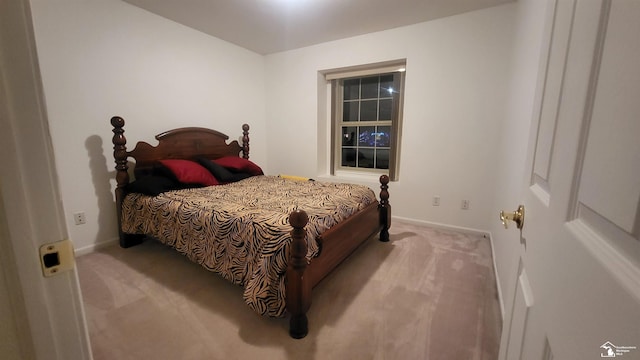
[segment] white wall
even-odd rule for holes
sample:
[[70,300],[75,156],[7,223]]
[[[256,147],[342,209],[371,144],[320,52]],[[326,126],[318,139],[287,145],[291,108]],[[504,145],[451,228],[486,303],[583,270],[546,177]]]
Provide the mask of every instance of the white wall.
[[515,35],[513,41],[513,52],[508,96],[505,100],[505,113],[501,129],[499,148],[495,160],[499,163],[495,185],[497,189],[492,207],[495,220],[487,223],[491,232],[498,278],[498,285],[502,292],[504,303],[511,304],[518,270],[519,249],[520,245],[518,230],[512,225],[507,231],[498,220],[497,211],[502,210],[514,211],[523,200],[522,190],[525,179],[525,170],[526,154],[534,105],[535,92],[538,79],[543,30],[545,23],[545,7],[548,1],[532,0],[519,0],[517,3]]
[[[318,115],[326,107],[325,98],[318,88],[318,71],[340,67],[407,58],[407,64],[400,173],[400,180],[390,184],[390,199],[394,216],[461,227],[485,230],[496,215],[493,199],[495,195],[501,132],[504,125],[504,111],[509,80],[515,5],[511,4],[418,24],[266,56],[266,95],[268,130],[268,160],[272,174],[283,173],[325,178],[328,169],[317,162],[327,147],[326,130],[326,116]],[[431,207],[431,198],[435,195],[441,196],[441,207]],[[460,210],[461,199],[471,200],[471,210]],[[360,181],[374,187],[380,186],[372,181]]]
[[[236,139],[242,134],[241,125],[248,122],[251,126],[251,158],[267,169],[263,57],[259,55],[157,16],[118,0],[79,1],[75,0],[31,0],[37,46],[43,80],[46,103],[67,224],[76,249],[88,250],[98,243],[115,239],[117,235],[113,190],[115,186],[112,136],[109,118],[117,114],[126,120],[125,133],[131,149],[137,140],[143,140],[155,144],[154,135],[171,128],[185,126],[200,126],[214,128]],[[73,212],[85,211],[87,224],[76,226],[73,222]]]
[[[216,128],[235,138],[241,134],[240,125],[245,122],[251,124],[251,157],[270,174],[286,173],[326,178],[328,169],[318,162],[328,145],[326,117],[317,114],[328,105],[318,88],[318,71],[334,68],[403,58],[407,59],[404,118],[399,181],[389,185],[394,216],[485,231],[496,219],[495,197],[501,190],[494,184],[499,180],[500,154],[505,151],[501,133],[511,125],[505,115],[509,87],[516,5],[510,4],[395,29],[327,43],[264,57],[157,16],[118,0],[61,1],[31,0],[37,45],[67,224],[76,249],[88,250],[98,243],[115,239],[117,234],[113,198],[113,166],[110,117],[118,114],[127,120],[126,133],[130,146],[139,139],[154,143],[153,135],[172,127],[201,126]],[[87,225],[74,226],[72,214],[79,211],[86,212]],[[460,210],[461,199],[471,200],[471,210]],[[431,197],[441,196],[441,207],[431,207]],[[359,179],[359,182],[378,188],[377,182]]]

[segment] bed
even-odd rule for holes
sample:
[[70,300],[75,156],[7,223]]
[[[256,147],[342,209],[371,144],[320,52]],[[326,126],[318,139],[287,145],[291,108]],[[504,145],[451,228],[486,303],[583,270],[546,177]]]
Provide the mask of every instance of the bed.
[[[257,313],[274,317],[290,315],[289,335],[294,338],[304,338],[308,332],[307,312],[310,308],[312,289],[362,243],[379,233],[379,241],[388,242],[391,222],[388,187],[389,178],[385,175],[380,176],[379,202],[371,189],[358,185],[305,181],[285,177],[264,175],[259,167],[249,160],[249,125],[243,124],[242,146],[237,140],[227,143],[228,136],[215,130],[193,127],[173,129],[157,135],[158,144],[153,146],[145,142],[138,142],[132,151],[127,150],[123,118],[112,117],[116,186],[115,195],[120,246],[127,248],[141,243],[147,236],[172,247],[195,262],[244,288],[243,299]],[[243,175],[236,179],[211,183],[201,180],[200,186],[155,189],[150,193],[136,189],[137,185],[146,184],[144,180],[157,179],[157,171],[175,163],[198,163],[220,178],[219,174],[209,164],[230,166],[234,176]],[[242,168],[234,168],[235,164],[242,164]]]

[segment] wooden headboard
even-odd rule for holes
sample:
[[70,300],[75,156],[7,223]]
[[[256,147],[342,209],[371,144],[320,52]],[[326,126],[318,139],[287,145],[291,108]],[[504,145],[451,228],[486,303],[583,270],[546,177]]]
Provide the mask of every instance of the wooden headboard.
[[242,145],[235,140],[227,144],[228,136],[215,130],[197,127],[186,127],[169,130],[155,136],[159,143],[153,146],[145,142],[138,142],[132,151],[127,151],[124,129],[125,122],[122,117],[114,116],[111,120],[114,135],[112,139],[113,144],[117,186],[115,192],[116,203],[118,214],[118,226],[121,230],[120,222],[122,201],[124,197],[124,187],[130,182],[129,169],[129,157],[135,160],[134,174],[136,177],[149,172],[156,165],[158,160],[167,159],[194,159],[200,156],[212,159],[228,156],[239,156],[240,151],[245,159],[249,159],[249,125],[243,123],[242,128],[243,132]]
[[[185,127],[166,131],[155,136],[159,145],[153,146],[145,142],[138,142],[132,151],[126,151],[126,139],[124,135],[124,126],[125,122],[123,118],[116,116],[111,118],[113,129],[114,158],[117,172],[127,171],[129,166],[128,157],[135,160],[134,174],[137,175],[145,172],[156,164],[159,159],[193,159],[200,156],[212,159],[228,156],[238,156],[241,151],[245,159],[249,159],[249,125],[245,124],[242,125],[243,132],[242,147],[236,139],[227,145],[228,136],[215,130],[197,127]],[[128,179],[123,185],[129,183]]]

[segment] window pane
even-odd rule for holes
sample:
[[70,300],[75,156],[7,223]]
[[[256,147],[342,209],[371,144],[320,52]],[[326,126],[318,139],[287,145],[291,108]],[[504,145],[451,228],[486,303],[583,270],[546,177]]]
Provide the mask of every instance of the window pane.
[[391,127],[389,126],[379,126],[377,127],[377,131],[375,134],[375,146],[378,147],[390,147],[390,143]]
[[378,82],[379,76],[374,76],[372,77],[362,78],[361,83],[361,99],[370,99],[378,97]]
[[331,150],[333,171],[346,170],[356,170],[360,172],[377,174],[388,173],[393,180],[397,180],[397,165],[394,158],[398,152],[397,132],[401,124],[398,105],[402,103],[404,74],[397,72],[391,73],[371,74],[360,77],[336,78],[333,89],[339,90],[333,94],[332,105],[343,109],[332,115],[335,146]]
[[358,154],[358,167],[361,168],[374,168],[374,150],[372,149],[359,149]]
[[386,75],[380,77],[380,97],[388,97],[392,96],[392,92],[394,91],[393,86],[393,75]]
[[343,102],[343,121],[358,121],[358,118],[359,102],[357,101],[353,102]]
[[392,119],[392,99],[381,99],[379,102],[379,118],[377,118],[381,121],[388,121]]
[[375,127],[370,126],[372,127],[360,127],[359,129],[360,131],[358,137],[358,146],[363,146],[374,147],[375,145]]
[[344,167],[355,167],[356,165],[356,151],[355,149],[347,148],[342,148],[342,158],[341,165]]
[[357,130],[357,127],[343,127],[342,130],[342,146],[355,146]]
[[360,102],[361,106],[360,110],[360,121],[377,121],[377,115],[378,109],[377,111],[378,101],[376,100],[364,100]]
[[376,164],[375,168],[380,169],[388,169],[389,167],[389,154],[390,154],[389,150],[383,150],[377,149],[376,152]]
[[359,99],[359,95],[360,79],[352,79],[350,80],[345,80],[343,84],[344,90],[344,100],[346,100]]

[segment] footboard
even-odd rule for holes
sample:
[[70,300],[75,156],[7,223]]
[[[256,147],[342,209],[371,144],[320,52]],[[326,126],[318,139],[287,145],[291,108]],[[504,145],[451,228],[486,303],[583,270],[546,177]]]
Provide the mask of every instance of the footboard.
[[302,210],[296,210],[290,214],[289,221],[293,229],[291,233],[292,241],[287,272],[287,284],[286,294],[287,310],[291,314],[290,325],[290,336],[297,339],[305,337],[308,333],[308,320],[306,314],[311,304],[311,289],[315,286],[363,243],[377,232],[380,231],[380,241],[387,242],[389,238],[388,230],[391,224],[391,210],[388,200],[388,176],[382,174],[380,178],[381,188],[379,203],[374,203],[323,233],[317,240],[321,247],[320,253],[308,264],[306,258],[307,248],[306,232],[304,228],[308,221],[308,215]]

